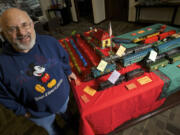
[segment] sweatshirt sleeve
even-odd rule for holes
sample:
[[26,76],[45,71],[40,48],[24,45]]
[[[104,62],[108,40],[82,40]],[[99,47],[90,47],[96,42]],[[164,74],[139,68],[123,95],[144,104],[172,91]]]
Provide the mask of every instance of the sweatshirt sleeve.
[[70,75],[72,72],[69,62],[69,57],[67,52],[66,51],[58,41],[58,44],[60,51],[62,62],[63,64],[63,68],[66,75]]
[[14,97],[13,96],[3,84],[0,80],[0,104],[2,104],[2,105],[16,113],[16,115],[25,115],[26,111],[26,109],[14,99],[16,98]]

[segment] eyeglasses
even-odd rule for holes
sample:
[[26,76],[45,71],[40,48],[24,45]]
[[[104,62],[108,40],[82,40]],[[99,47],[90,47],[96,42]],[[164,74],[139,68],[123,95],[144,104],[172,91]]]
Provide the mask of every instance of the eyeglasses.
[[15,33],[19,30],[21,29],[22,30],[27,30],[31,28],[31,23],[32,22],[28,23],[24,22],[26,23],[22,23],[21,26],[13,26],[7,29],[7,32],[10,33]]

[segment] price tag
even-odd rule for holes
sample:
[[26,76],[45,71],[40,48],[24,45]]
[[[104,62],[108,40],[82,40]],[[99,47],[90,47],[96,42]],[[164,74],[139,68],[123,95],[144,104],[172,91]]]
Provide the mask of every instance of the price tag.
[[101,60],[97,68],[99,70],[102,72],[104,71],[108,63],[106,61],[102,60]]
[[96,92],[96,90],[88,86],[87,85],[84,89],[84,93],[85,92],[90,95],[93,96],[94,96],[94,95]]
[[137,31],[139,32],[137,33],[141,34],[145,32],[144,30]]
[[151,28],[147,28],[148,31],[151,31],[153,29]]
[[143,77],[137,80],[141,85],[147,84],[148,83],[152,81],[148,76],[144,76],[146,77]]
[[129,83],[131,84],[127,84],[126,87],[128,90],[131,90],[138,87],[133,83]]
[[115,70],[114,70],[108,79],[110,82],[114,84],[117,80],[121,74],[117,71]]
[[130,34],[133,36],[134,36],[137,34],[135,33]]
[[126,49],[124,46],[120,45],[120,46],[117,52],[116,51],[116,55],[117,55],[121,57],[124,53]]
[[86,95],[82,95],[80,96],[84,103],[88,103],[89,101],[89,100]]
[[155,61],[157,56],[157,52],[153,50],[151,50],[149,57],[150,60]]

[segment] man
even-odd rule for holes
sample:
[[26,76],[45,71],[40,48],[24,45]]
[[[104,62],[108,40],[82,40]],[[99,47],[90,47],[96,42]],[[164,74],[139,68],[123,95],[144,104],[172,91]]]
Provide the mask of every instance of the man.
[[2,34],[5,39],[5,41],[2,46],[2,52],[0,55],[0,103],[6,107],[14,111],[18,115],[23,115],[29,118],[37,124],[43,127],[47,130],[50,135],[54,135],[55,131],[53,125],[55,118],[55,114],[59,113],[61,114],[66,111],[69,98],[69,94],[70,88],[68,80],[76,79],[75,75],[71,70],[69,64],[68,56],[57,40],[49,36],[40,35],[36,34],[34,29],[34,25],[31,19],[26,12],[16,8],[9,8],[2,14],[0,22],[0,26],[2,29]]

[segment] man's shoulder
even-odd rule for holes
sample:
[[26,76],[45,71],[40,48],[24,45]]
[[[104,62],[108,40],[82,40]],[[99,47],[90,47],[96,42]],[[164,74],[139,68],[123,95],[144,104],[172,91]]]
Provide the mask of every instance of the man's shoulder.
[[0,48],[0,57],[1,59],[4,55],[3,50],[4,49]]
[[45,48],[44,47],[51,50],[58,50],[59,46],[58,48],[59,45],[59,41],[53,37],[48,35],[37,35],[37,45],[38,43],[41,47]]
[[49,35],[41,35],[37,34],[37,40],[42,41],[40,42],[44,41],[46,42],[49,41],[57,41],[55,38]]
[[0,46],[0,55],[2,52],[2,48]]
[[6,58],[7,58],[5,54],[0,52],[0,67],[5,61],[6,63]]

